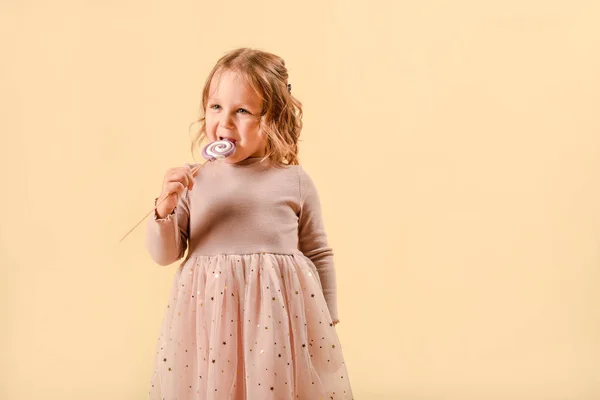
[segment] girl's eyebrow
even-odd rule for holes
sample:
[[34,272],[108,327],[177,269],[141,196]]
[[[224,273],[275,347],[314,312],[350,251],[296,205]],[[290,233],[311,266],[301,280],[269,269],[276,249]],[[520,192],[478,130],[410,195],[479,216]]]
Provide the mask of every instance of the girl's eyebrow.
[[[240,103],[242,104],[238,104],[237,107],[244,107],[251,108],[255,108],[258,106],[253,106],[252,104],[248,103]],[[209,97],[208,100],[208,102],[221,102],[221,100],[217,98],[213,97]]]

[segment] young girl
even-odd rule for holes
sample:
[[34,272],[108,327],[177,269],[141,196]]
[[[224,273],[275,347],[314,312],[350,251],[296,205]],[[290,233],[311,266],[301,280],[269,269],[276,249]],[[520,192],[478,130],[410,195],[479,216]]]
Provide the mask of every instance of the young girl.
[[336,282],[332,251],[328,244],[317,191],[310,177],[298,163],[297,144],[302,125],[302,105],[292,96],[284,61],[276,55],[256,50],[238,49],[227,54],[219,60],[207,79],[203,92],[203,118],[198,143],[205,138],[211,142],[226,139],[235,143],[234,155],[207,164],[194,175],[190,165],[169,169],[165,175],[158,207],[147,225],[147,248],[154,262],[167,266],[187,255],[176,272],[160,334],[150,390],[150,400],[225,399],[231,400],[300,399],[353,399],[342,350],[334,326],[339,322],[336,301]]

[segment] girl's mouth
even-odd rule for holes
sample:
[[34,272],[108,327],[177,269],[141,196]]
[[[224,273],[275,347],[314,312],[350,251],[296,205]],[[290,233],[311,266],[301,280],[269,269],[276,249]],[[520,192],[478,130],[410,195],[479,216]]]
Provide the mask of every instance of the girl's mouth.
[[218,140],[227,140],[235,144],[237,141],[237,140],[225,137],[220,136],[219,135]]

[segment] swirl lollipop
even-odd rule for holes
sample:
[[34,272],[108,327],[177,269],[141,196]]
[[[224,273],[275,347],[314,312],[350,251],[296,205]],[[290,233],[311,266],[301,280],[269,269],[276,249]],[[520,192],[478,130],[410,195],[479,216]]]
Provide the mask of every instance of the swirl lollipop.
[[217,159],[225,158],[231,156],[235,152],[236,148],[235,143],[227,139],[218,140],[208,144],[209,145],[205,146],[202,153],[203,157],[209,161],[213,161]]
[[[207,161],[206,163],[198,165],[191,170],[192,175],[195,175],[200,168],[209,162],[228,157],[234,154],[236,149],[235,142],[226,139],[221,140],[217,140],[208,144],[208,145],[204,147],[202,154]],[[120,241],[124,240],[139,224],[153,212],[154,212],[159,205],[167,199],[171,195],[175,193],[173,192],[168,194],[161,200],[156,202],[154,208],[147,213],[140,221],[123,236]]]

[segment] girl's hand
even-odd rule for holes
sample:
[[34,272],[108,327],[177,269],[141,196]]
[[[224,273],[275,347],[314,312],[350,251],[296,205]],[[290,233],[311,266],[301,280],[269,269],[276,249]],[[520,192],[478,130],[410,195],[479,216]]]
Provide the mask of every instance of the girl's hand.
[[[179,199],[185,188],[192,190],[194,183],[194,178],[191,166],[185,165],[187,166],[171,168],[167,170],[164,176],[161,194],[160,195],[157,200],[157,204],[160,203],[156,209],[156,213],[159,218],[164,218],[172,212],[178,203]],[[166,198],[163,202],[162,200]]]

